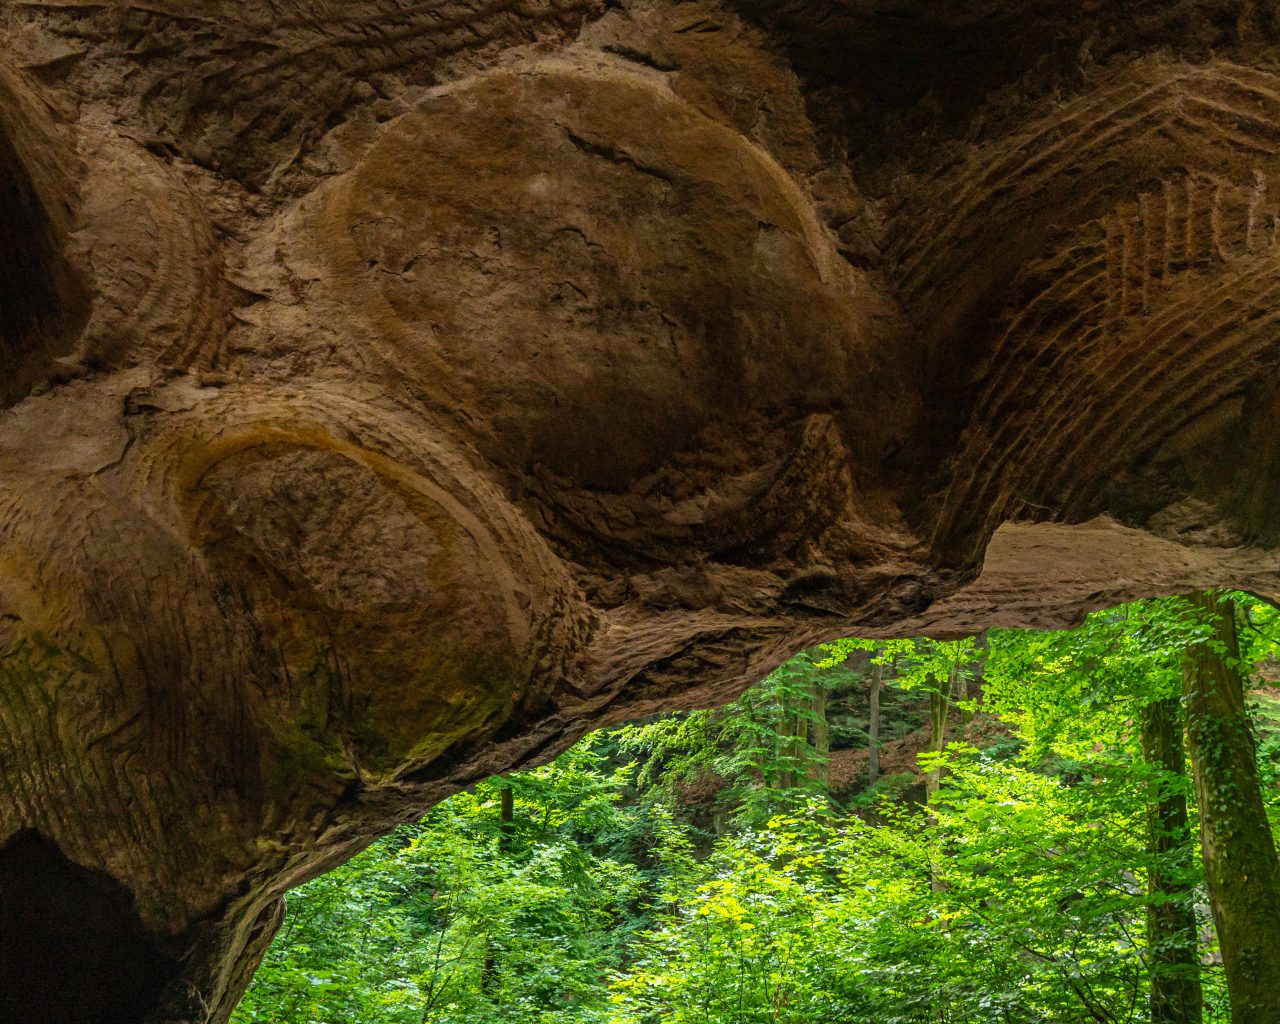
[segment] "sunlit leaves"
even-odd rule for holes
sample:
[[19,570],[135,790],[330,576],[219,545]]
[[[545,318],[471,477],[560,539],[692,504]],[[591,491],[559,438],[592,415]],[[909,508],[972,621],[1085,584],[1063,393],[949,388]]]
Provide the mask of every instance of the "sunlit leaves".
[[[1204,635],[1176,601],[1145,601],[1090,616],[1077,630],[1062,633],[997,631],[979,640],[845,640],[789,662],[726,708],[665,717],[593,736],[546,767],[485,783],[446,802],[347,865],[289,895],[289,918],[235,1020],[239,1024],[842,1024],[1133,1024],[1146,1019],[1149,959],[1143,921],[1149,903],[1147,875],[1155,865],[1196,894],[1202,881],[1195,858],[1148,851],[1144,831],[1148,805],[1188,782],[1142,760],[1138,733],[1143,707],[1181,692],[1181,653]],[[868,655],[883,666],[899,712],[920,728],[929,697],[981,679],[980,709],[1014,735],[991,747],[959,742],[919,757],[919,770],[939,769],[940,787],[927,808],[920,805],[918,775],[889,775],[877,787],[843,803],[825,791],[816,747],[802,738],[817,696],[861,694]],[[1241,658],[1262,682],[1280,683],[1280,612],[1242,594]],[[1263,685],[1253,695],[1261,770],[1273,814],[1280,812],[1280,693]],[[1212,1024],[1228,1019],[1219,971],[1208,954],[1203,966]],[[844,747],[865,743],[865,735],[837,720],[834,735]],[[514,822],[501,822],[502,789],[514,793]]]

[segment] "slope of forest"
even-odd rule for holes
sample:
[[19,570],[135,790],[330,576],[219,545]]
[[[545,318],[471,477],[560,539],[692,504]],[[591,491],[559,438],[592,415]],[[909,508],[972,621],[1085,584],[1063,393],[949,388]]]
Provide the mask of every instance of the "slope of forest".
[[[390,835],[351,862],[291,893],[287,919],[235,1020],[241,1024],[660,1024],[967,1022],[973,1024],[1268,1021],[1270,1008],[1251,1002],[1271,969],[1246,960],[1248,979],[1233,973],[1241,926],[1230,916],[1235,884],[1197,841],[1219,827],[1213,796],[1198,812],[1193,785],[1224,748],[1207,748],[1201,714],[1195,681],[1201,655],[1241,669],[1250,693],[1244,721],[1251,771],[1223,782],[1242,806],[1252,784],[1265,802],[1265,817],[1234,825],[1233,844],[1263,835],[1274,868],[1270,826],[1280,814],[1280,695],[1272,688],[1280,649],[1280,611],[1236,594],[1231,619],[1239,656],[1213,639],[1210,621],[1182,598],[1143,602],[1096,614],[1071,632],[1000,631],[961,641],[842,641],[794,658],[726,708],[667,716],[593,734],[547,767],[480,784]],[[1196,770],[1185,764],[1183,725]]]

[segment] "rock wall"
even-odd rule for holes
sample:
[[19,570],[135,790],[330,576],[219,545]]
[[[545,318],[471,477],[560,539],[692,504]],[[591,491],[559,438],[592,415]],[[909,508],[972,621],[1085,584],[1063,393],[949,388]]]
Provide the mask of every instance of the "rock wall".
[[[1253,0],[1105,3],[890,0],[150,0],[0,0],[0,665],[0,906],[22,894],[22,914],[0,915],[1,964],[67,960],[67,999],[50,1001],[44,976],[0,1005],[0,1021],[223,1021],[279,922],[282,894],[468,782],[548,758],[590,728],[652,711],[726,700],[799,649],[840,635],[957,634],[994,625],[1065,625],[1108,601],[1219,584],[1280,596],[1280,58],[1274,5]],[[67,939],[66,902],[93,908],[77,940]]]

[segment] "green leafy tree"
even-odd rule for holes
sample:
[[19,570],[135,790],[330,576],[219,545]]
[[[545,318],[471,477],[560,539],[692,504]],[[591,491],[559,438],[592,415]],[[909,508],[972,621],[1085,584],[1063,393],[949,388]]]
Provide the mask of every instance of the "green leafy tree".
[[901,690],[927,693],[929,708],[929,740],[925,762],[926,799],[932,800],[940,785],[941,762],[938,758],[946,744],[949,717],[953,708],[968,705],[967,692],[969,683],[978,675],[978,644],[974,637],[954,641],[938,641],[927,639],[896,639],[884,641],[846,639],[822,646],[827,657],[818,663],[821,668],[835,665],[857,650],[873,651],[872,663],[878,667],[891,666],[895,684]]
[[713,711],[697,711],[615,730],[612,737],[622,751],[641,760],[640,781],[649,799],[678,808],[681,788],[707,778],[717,783],[716,801],[724,819],[736,828],[758,826],[780,810],[826,795],[832,729],[828,716],[828,693],[854,681],[855,675],[842,665],[806,652],[787,662],[729,706]]
[[1184,598],[1200,636],[1184,652],[1187,738],[1194,766],[1204,868],[1231,999],[1233,1024],[1263,1024],[1280,1020],[1280,962],[1274,954],[1280,947],[1280,867],[1262,796],[1253,728],[1245,701],[1243,662],[1237,638],[1235,603],[1223,592],[1207,591]]
[[[1280,697],[1249,685],[1262,674],[1280,680],[1280,612],[1243,594],[1211,599],[1146,601],[1090,616],[1076,631],[997,631],[979,641],[845,640],[792,660],[727,708],[665,717],[595,735],[544,768],[485,783],[451,799],[334,872],[290,894],[288,920],[236,1018],[237,1023],[606,1024],[832,1024],[1234,1024],[1273,1021],[1266,984],[1240,985],[1240,972],[1264,958],[1261,928],[1280,916],[1249,904],[1276,865],[1266,822],[1280,811]],[[886,779],[842,806],[827,789],[829,752],[869,741],[851,708],[875,672],[888,687],[897,730],[927,729],[928,802],[890,798]],[[952,739],[965,718],[979,712],[1010,736],[983,750]],[[1184,768],[1184,724],[1197,779],[1194,788]],[[1202,907],[1211,903],[1221,944]]]
[[1146,804],[1147,945],[1150,977],[1149,999],[1151,1021],[1196,1024],[1204,1017],[1196,907],[1202,881],[1189,825],[1181,723],[1181,658],[1194,634],[1182,609],[1170,601],[1148,601],[1089,616],[1077,630],[1059,632],[1002,631],[992,636],[987,693],[990,706],[1018,723],[1021,732],[1039,753],[1071,760],[1108,754],[1121,759],[1141,757],[1152,772],[1134,785]]
[[506,1024],[584,1024],[604,1019],[606,995],[603,980],[620,961],[631,929],[643,875],[637,865],[617,855],[633,842],[638,823],[619,803],[630,782],[628,768],[609,769],[594,745],[579,746],[549,767],[483,785],[443,803],[416,825],[406,826],[339,869],[290,894],[287,920],[234,1019],[239,1024],[407,1024],[500,1021]]

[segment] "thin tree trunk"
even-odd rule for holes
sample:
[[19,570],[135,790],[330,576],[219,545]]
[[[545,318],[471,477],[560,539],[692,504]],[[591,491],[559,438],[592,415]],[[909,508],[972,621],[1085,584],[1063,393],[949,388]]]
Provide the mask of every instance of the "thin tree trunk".
[[[931,733],[927,750],[932,754],[939,754],[945,745],[946,733],[946,725],[949,709],[949,698],[950,682],[946,686],[938,685],[936,680],[930,680],[934,683],[929,692],[930,719]],[[941,770],[935,765],[927,769],[925,777],[927,802],[931,804],[940,786]]]
[[514,794],[510,785],[505,785],[500,792],[500,821],[501,825],[500,842],[504,848],[510,845],[510,841],[514,834]]
[[790,705],[789,698],[784,694],[780,699],[780,720],[777,736],[777,762],[782,766],[776,776],[776,789],[793,789],[796,782],[796,773],[794,769],[795,731],[798,723]]
[[[957,706],[968,697],[968,681],[960,663],[952,666],[950,676],[948,716],[952,707]],[[966,721],[962,712],[961,717],[962,728]]]
[[1233,606],[1221,591],[1206,591],[1186,597],[1199,620],[1212,630],[1208,639],[1188,649],[1184,657],[1185,724],[1199,810],[1204,868],[1230,996],[1233,1024],[1276,1024],[1280,1019],[1280,878],[1273,839],[1262,802],[1253,736],[1245,705]]
[[[868,784],[873,785],[877,781],[880,765],[879,746],[879,736],[881,720],[880,701],[883,678],[883,664],[872,663],[871,668],[871,680],[868,733],[869,737]],[[872,656],[878,656],[879,652]]]
[[[951,667],[945,686],[937,684],[937,680],[930,680],[935,684],[930,691],[930,715],[931,731],[928,749],[931,754],[940,754],[946,745],[947,724],[952,702],[962,683],[961,667],[957,664]],[[926,773],[926,793],[928,801],[932,801],[940,786],[941,770],[935,766]]]
[[800,769],[804,762],[804,750],[808,740],[807,701],[799,696],[791,707],[792,722],[790,752],[790,772],[792,788],[799,787],[805,774]]
[[811,744],[814,749],[814,758],[810,773],[811,778],[820,783],[825,793],[829,782],[830,730],[827,714],[828,693],[820,678],[815,677],[812,682],[810,732],[811,730]]
[[[1153,856],[1148,876],[1147,943],[1151,962],[1149,1003],[1151,1024],[1201,1024],[1203,1013],[1197,927],[1190,886],[1178,875],[1192,849],[1185,794],[1180,790],[1163,790],[1148,803],[1148,852]],[[1179,779],[1185,772],[1179,702],[1175,697],[1150,704],[1143,712],[1141,738],[1144,761]]]
[[[505,784],[500,791],[500,828],[498,841],[500,850],[509,850],[514,834],[514,792],[509,784]],[[491,934],[486,933],[484,941],[485,955],[482,962],[479,986],[481,993],[487,994],[492,990],[496,969],[496,962]]]
[[[986,632],[975,637],[975,649],[977,653],[977,659],[973,666],[973,682],[980,688],[984,676],[989,644]],[[976,711],[974,707],[962,708],[961,719],[962,729],[967,726],[974,718]],[[970,690],[969,681],[965,680],[963,698],[967,700]]]
[[[945,746],[947,722],[951,703],[951,697],[955,690],[958,674],[958,666],[952,666],[946,685],[935,685],[930,691],[930,710],[931,732],[928,749],[931,754],[940,754]],[[941,769],[935,765],[926,772],[926,803],[932,805],[940,787]],[[931,871],[931,889],[936,892],[944,891],[945,886],[936,873]],[[928,817],[930,826],[936,824],[936,819],[931,810]],[[931,680],[936,684],[938,680]]]

